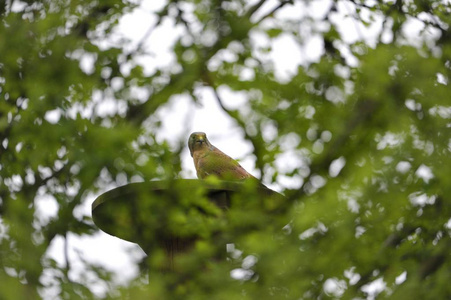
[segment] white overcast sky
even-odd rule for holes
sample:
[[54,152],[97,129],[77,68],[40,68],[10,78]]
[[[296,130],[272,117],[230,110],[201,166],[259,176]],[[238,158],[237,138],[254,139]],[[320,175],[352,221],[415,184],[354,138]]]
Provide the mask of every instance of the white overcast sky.
[[[158,109],[157,113],[163,121],[162,131],[158,133],[158,138],[174,142],[184,137],[188,125],[190,132],[203,131],[207,133],[211,142],[220,149],[231,156],[240,159],[243,167],[255,175],[254,160],[251,145],[245,141],[239,128],[219,107],[209,89],[200,87],[197,91],[202,105],[194,105],[187,96],[174,95],[167,104]],[[75,279],[90,275],[83,268],[80,257],[87,261],[100,264],[115,272],[117,281],[124,283],[137,275],[138,269],[135,262],[145,255],[137,245],[115,238],[100,231],[93,236],[79,237],[69,234],[69,258],[72,265],[71,278]],[[305,33],[309,38],[302,49],[289,34],[283,34],[273,41],[273,50],[268,54],[258,54],[262,60],[273,62],[279,80],[288,80],[296,71],[297,67],[319,59],[322,53],[322,42],[308,27]],[[172,45],[183,33],[183,28],[174,26],[171,21],[167,20],[149,35],[145,43],[145,49],[154,55],[138,58],[139,63],[143,65],[147,74],[151,74],[158,68],[169,66],[174,62],[174,57],[170,50]],[[122,18],[115,34],[119,37],[124,36],[132,41],[126,46],[126,50],[133,50],[157,20],[153,13],[162,7],[166,1],[144,0],[140,6]],[[364,38],[370,45],[375,43],[375,39],[382,26],[381,19],[377,19],[373,26],[366,28],[356,23],[350,15],[355,11],[348,2],[339,2],[338,12],[330,18],[331,22],[341,25],[338,28],[345,42],[352,42]],[[293,6],[287,5],[276,14],[277,18],[297,19],[308,14],[317,20],[316,30],[327,25],[320,21],[331,4],[331,0],[308,1],[309,7],[299,1]],[[246,95],[234,92],[222,86],[219,91],[227,107],[236,108],[246,104]],[[37,212],[40,218],[48,218],[56,215],[57,206],[54,200],[44,197],[38,201]],[[64,265],[64,244],[62,238],[56,238],[49,249],[48,255]],[[186,148],[182,158],[183,176],[186,178],[195,178],[194,166]],[[91,216],[91,204],[97,195],[91,195],[75,212],[76,217]],[[270,44],[269,38],[257,32],[250,36],[255,46]],[[419,21],[412,20],[408,30],[414,40],[422,26]],[[295,187],[301,185],[300,181],[289,181],[288,179],[273,186],[276,190],[283,186]],[[268,0],[261,10],[262,15],[278,4],[278,1]],[[81,67],[88,71],[90,67],[90,61],[88,57],[81,61]],[[100,284],[95,284],[91,287],[100,294],[106,289]],[[47,282],[51,282],[52,274],[46,274],[42,279]],[[351,55],[347,57],[349,64],[357,64]],[[50,297],[57,289],[48,289],[46,293]],[[388,43],[392,37],[388,35],[383,37]],[[284,161],[297,159],[284,156]],[[267,26],[271,26],[271,20],[268,20]],[[257,1],[249,1],[249,6]],[[370,18],[364,12],[364,18]],[[297,164],[296,160],[289,163]],[[280,167],[285,168],[281,162]]]

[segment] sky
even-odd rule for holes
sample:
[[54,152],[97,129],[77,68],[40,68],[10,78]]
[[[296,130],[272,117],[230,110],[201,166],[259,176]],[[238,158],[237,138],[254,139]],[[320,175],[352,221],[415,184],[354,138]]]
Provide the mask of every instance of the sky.
[[[196,91],[200,103],[196,105],[185,95],[174,95],[169,102],[157,110],[156,115],[163,120],[162,129],[156,137],[161,141],[166,140],[175,144],[180,138],[188,140],[187,132],[204,131],[214,145],[233,158],[237,158],[245,169],[257,176],[251,144],[245,140],[240,128],[218,105],[211,90],[199,87]],[[294,75],[299,65],[306,65],[319,59],[323,52],[321,39],[313,31],[328,25],[321,21],[331,2],[330,0],[311,1],[308,8],[298,0],[293,6],[287,5],[276,14],[276,18],[297,19],[308,14],[315,20],[311,28],[303,28],[306,38],[302,48],[290,34],[284,34],[272,41],[259,32],[252,33],[251,37],[256,53],[262,61],[273,62],[278,80],[285,81]],[[145,38],[144,46],[152,55],[138,57],[135,62],[143,65],[147,74],[152,74],[156,69],[171,66],[175,59],[170,48],[178,38],[183,35],[183,28],[175,26],[170,20],[165,21],[157,29],[151,30],[156,22],[155,12],[161,8],[165,1],[143,0],[139,6],[121,19],[113,37],[108,41],[102,41],[105,47],[124,36],[131,41],[125,47],[126,51],[132,51]],[[116,281],[125,284],[139,273],[136,263],[146,255],[138,246],[99,231],[91,236],[82,236],[68,235],[68,255],[71,265],[69,276],[73,279],[93,280],[94,276],[84,268],[82,260],[101,265],[114,272]],[[376,38],[382,27],[382,19],[376,17],[374,25],[367,28],[356,23],[352,17],[353,7],[347,2],[338,2],[338,12],[330,17],[331,22],[339,25],[338,29],[344,41],[350,43],[363,39],[370,45],[375,44]],[[232,91],[226,87],[220,87],[219,92],[228,108],[237,108],[246,105],[246,94]],[[42,197],[37,203],[37,215],[43,219],[55,216],[58,209],[57,204],[50,198]],[[63,238],[55,238],[48,251],[48,256],[53,258],[61,265],[65,264],[64,251],[65,243]],[[187,178],[196,178],[193,162],[186,148],[182,154],[182,177]],[[74,213],[75,217],[91,216],[91,204],[98,195],[90,194]],[[275,164],[281,169],[299,165],[299,159],[292,157],[288,148],[286,154]],[[269,185],[276,190],[280,190],[284,187],[301,187],[302,181],[295,179],[281,178],[277,184]],[[411,25],[407,30],[412,39],[416,39],[422,27],[422,23],[411,19]],[[80,59],[80,67],[87,72],[92,68],[92,60],[87,56]],[[102,283],[94,281],[90,286],[99,296],[107,289]],[[260,16],[278,4],[278,1],[268,0],[261,9]],[[272,51],[268,53],[259,53],[258,48],[272,43]],[[339,289],[340,282],[329,282],[325,288],[333,290]],[[44,283],[52,283],[52,274],[45,274],[42,279]],[[346,59],[350,65],[357,65],[356,59],[349,54]],[[58,287],[46,289],[46,295],[57,294]],[[230,59],[231,53],[226,52],[216,59]],[[107,100],[102,108],[106,114],[110,108]],[[388,33],[382,36],[384,41],[390,42],[391,37]],[[370,15],[364,11],[362,17],[369,20]],[[147,92],[136,90],[145,98]],[[271,26],[272,21],[268,20],[264,26]],[[336,163],[342,167],[345,162],[340,161]],[[186,6],[185,9],[188,13],[192,7]],[[347,46],[341,45],[345,54]],[[377,284],[367,289],[377,289]],[[249,6],[257,1],[249,1]],[[251,73],[242,75],[252,77]],[[124,66],[125,73],[128,66]]]

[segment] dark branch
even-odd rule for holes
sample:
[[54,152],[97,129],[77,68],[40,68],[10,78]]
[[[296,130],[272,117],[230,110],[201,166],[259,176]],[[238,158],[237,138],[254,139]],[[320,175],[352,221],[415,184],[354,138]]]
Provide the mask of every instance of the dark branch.
[[64,255],[66,263],[65,270],[66,280],[67,278],[68,282],[71,282],[69,275],[70,268],[71,266],[69,258],[69,244],[68,240],[67,231],[64,235]]
[[269,17],[273,16],[277,11],[283,7],[288,4],[293,4],[293,0],[287,0],[285,1],[281,1],[278,6],[277,6],[272,10],[264,16],[259,20],[255,23],[257,24],[259,24],[263,21]]
[[[256,153],[258,154],[260,147],[255,138],[248,134],[246,130],[245,131],[246,126],[245,122],[239,117],[238,111],[229,109],[225,107],[221,98],[218,93],[216,88],[208,75],[206,75],[204,79],[207,80],[207,84],[212,88],[214,95],[218,103],[223,110],[225,112],[233,119],[237,122],[240,127],[242,128],[245,135],[245,139],[250,141]],[[264,172],[263,163],[260,157],[260,155],[256,155],[256,167],[260,170],[261,180],[264,176]]]
[[254,13],[267,1],[265,0],[261,0],[253,6],[247,11],[246,16],[247,18],[251,18]]

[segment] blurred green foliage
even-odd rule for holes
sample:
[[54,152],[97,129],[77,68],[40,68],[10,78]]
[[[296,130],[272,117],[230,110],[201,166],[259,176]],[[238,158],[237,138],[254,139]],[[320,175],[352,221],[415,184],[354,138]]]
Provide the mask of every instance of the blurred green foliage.
[[[159,207],[165,211],[167,230],[189,236],[195,231],[202,238],[195,242],[193,251],[176,256],[174,272],[151,272],[162,268],[164,253],[157,246],[143,263],[150,269],[126,287],[115,286],[108,271],[84,262],[107,287],[106,298],[131,299],[322,299],[334,298],[450,299],[451,196],[451,107],[449,83],[451,68],[450,4],[446,1],[365,1],[355,0],[331,1],[323,17],[314,17],[311,1],[281,1],[269,10],[266,1],[176,1],[169,1],[156,15],[156,29],[169,19],[186,32],[172,47],[176,66],[158,69],[149,76],[135,59],[146,53],[141,44],[133,51],[126,50],[127,39],[105,46],[122,16],[136,7],[133,1],[8,1],[0,6],[0,299],[31,299],[45,297],[49,284],[41,278],[50,272],[61,299],[96,298],[87,280],[70,279],[71,262],[62,267],[46,254],[53,239],[69,234],[89,235],[98,230],[90,218],[77,218],[73,211],[90,196],[111,187],[138,181],[178,178],[181,170],[180,155],[186,142],[182,139],[175,150],[154,137],[162,125],[154,113],[173,95],[186,94],[196,103],[198,87],[210,87],[224,111],[238,124],[254,148],[257,166],[265,183],[280,183],[287,202],[276,214],[255,194],[252,186],[231,199],[231,209],[224,211],[213,209],[198,192],[188,193],[183,186],[174,189],[175,202],[143,203],[143,207]],[[310,36],[320,37],[324,50],[319,59],[300,66],[292,77],[281,79],[267,57],[272,45],[257,46],[255,35],[274,41],[287,34],[302,48]],[[347,43],[333,17],[345,4],[354,23],[369,27],[381,23],[381,33],[368,43],[363,38]],[[239,109],[229,109],[218,90],[225,87],[245,94],[248,101]],[[44,222],[35,209],[44,196],[58,202],[57,216]],[[405,30],[415,21],[423,24],[419,35],[412,41]],[[285,18],[281,12],[301,8],[299,18]],[[138,87],[150,93],[148,99],[141,99],[132,91]],[[284,178],[301,183],[298,187],[284,187]],[[156,218],[146,219],[143,209],[136,218],[155,223]],[[282,168],[279,163],[294,158],[296,162]],[[110,104],[108,112],[101,111],[104,99]]]

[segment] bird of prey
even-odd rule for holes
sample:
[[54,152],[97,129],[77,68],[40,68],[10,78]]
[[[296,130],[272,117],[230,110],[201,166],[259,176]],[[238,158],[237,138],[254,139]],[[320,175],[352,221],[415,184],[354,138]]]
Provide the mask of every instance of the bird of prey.
[[188,143],[190,153],[193,158],[198,178],[203,179],[210,175],[214,175],[220,179],[225,180],[230,180],[257,179],[246,171],[238,162],[227,155],[211,144],[207,138],[206,134],[202,132],[195,132],[190,135]]

